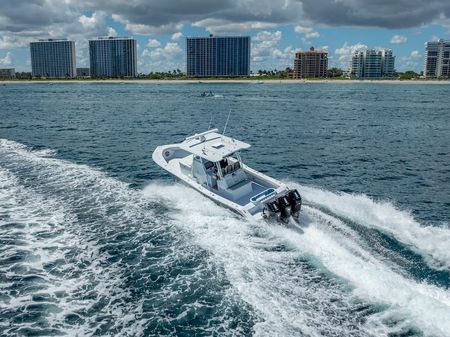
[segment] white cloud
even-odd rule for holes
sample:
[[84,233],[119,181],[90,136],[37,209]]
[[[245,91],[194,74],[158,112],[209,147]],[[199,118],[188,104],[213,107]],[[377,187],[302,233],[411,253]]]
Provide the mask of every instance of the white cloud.
[[116,36],[118,35],[116,30],[112,27],[108,27],[108,36]]
[[351,55],[355,53],[356,51],[363,50],[368,48],[367,45],[360,43],[358,43],[354,45],[349,45],[346,41],[342,47],[335,50],[335,54],[336,54],[340,56],[345,56],[350,54]]
[[150,57],[155,60],[165,60],[169,59],[171,60],[179,56],[183,53],[183,49],[175,42],[168,42],[164,47],[155,49],[156,50],[149,50],[145,49],[142,56],[146,56]]
[[273,32],[267,31],[260,31],[253,38],[251,56],[252,54],[252,62],[262,69],[278,68],[279,69],[293,66],[294,55],[296,51],[291,45],[284,48],[280,46],[282,38],[282,31],[277,31]]
[[338,66],[344,69],[346,69],[350,66],[350,62],[353,54],[357,51],[367,49],[367,45],[361,44],[363,43],[358,43],[354,45],[350,45],[346,41],[343,46],[341,48],[337,48],[335,51],[335,55],[339,56],[338,57],[338,62],[339,62]]
[[267,31],[263,31],[258,33],[253,39],[251,54],[252,56],[252,61],[257,62],[262,62],[272,55],[273,51],[278,48],[280,42],[282,37],[281,31],[271,32]]
[[0,64],[4,66],[8,66],[12,65],[13,61],[13,58],[11,53],[9,52],[7,52],[4,58],[0,58]]
[[313,28],[298,25],[294,27],[294,31],[297,33],[304,35],[305,38],[308,39],[312,38],[316,38],[320,37],[320,36],[319,32],[314,31]]
[[390,43],[393,44],[403,44],[407,42],[407,37],[402,35],[395,35],[391,38]]
[[28,46],[29,42],[33,41],[34,39],[33,37],[29,37],[21,36],[14,34],[3,34],[5,35],[0,34],[0,49],[8,49],[24,47]]
[[410,58],[413,59],[418,59],[422,58],[422,56],[419,52],[418,50],[413,50],[410,55]]
[[228,20],[220,19],[207,18],[193,23],[193,26],[205,28],[209,33],[216,34],[239,33],[243,33],[250,30],[266,29],[276,27],[277,25],[273,23],[265,22],[254,21],[239,23],[235,23]]
[[178,43],[174,42],[167,42],[164,47],[153,49],[145,49],[142,53],[143,60],[141,69],[148,72],[151,71],[164,71],[176,69],[184,69],[184,63],[183,50]]
[[400,59],[400,63],[397,68],[401,71],[413,70],[417,72],[421,70],[423,63],[423,58],[419,51],[418,50],[414,50],[407,56],[401,57]]
[[172,33],[171,40],[177,41],[184,35],[180,32],[177,32],[173,34]]
[[77,62],[76,60],[77,66],[78,67],[88,67],[89,65],[89,58],[87,49],[82,49],[78,50],[78,48],[76,54]]
[[142,53],[142,57],[150,57],[151,53],[149,49],[145,48],[147,49],[144,49]]
[[156,39],[149,39],[147,45],[148,47],[153,48],[159,47],[161,46],[161,42]]
[[274,46],[278,44],[281,40],[282,36],[282,32],[280,31],[272,32],[266,31],[262,31],[258,33],[257,34],[253,40],[255,41],[259,41],[264,44],[268,46]]
[[94,12],[91,17],[86,16],[82,15],[78,18],[78,22],[82,25],[83,28],[87,30],[91,30],[98,26],[103,24],[105,19],[105,13],[101,12]]
[[113,20],[120,23],[124,25],[125,30],[134,33],[132,34],[142,35],[163,34],[167,34],[179,31],[181,31],[184,25],[180,23],[172,23],[164,24],[157,26],[152,26],[150,25],[133,23],[124,17],[120,15],[116,14],[112,14],[111,16]]
[[446,29],[446,35],[450,35],[450,10],[449,12],[448,10],[447,15],[444,15],[442,12],[439,16],[439,17],[434,23],[441,26]]
[[432,35],[431,40],[432,42],[436,42],[439,41],[440,38],[435,35]]
[[288,67],[286,66],[292,67],[293,65],[295,54],[298,50],[293,48],[292,46],[289,46],[281,50],[279,49],[274,49],[272,53],[273,59],[274,57],[277,61],[278,65],[284,67]]

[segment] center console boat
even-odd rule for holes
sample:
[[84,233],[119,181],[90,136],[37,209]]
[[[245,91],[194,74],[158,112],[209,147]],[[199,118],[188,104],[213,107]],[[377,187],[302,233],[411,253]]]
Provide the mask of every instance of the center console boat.
[[299,192],[295,189],[291,189],[285,184],[253,169],[244,164],[241,159],[240,152],[249,148],[249,144],[224,135],[219,133],[217,129],[212,129],[186,138],[182,143],[158,146],[154,151],[152,157],[154,162],[184,183],[221,205],[245,217],[277,222],[287,223],[292,219],[298,222],[302,200]]

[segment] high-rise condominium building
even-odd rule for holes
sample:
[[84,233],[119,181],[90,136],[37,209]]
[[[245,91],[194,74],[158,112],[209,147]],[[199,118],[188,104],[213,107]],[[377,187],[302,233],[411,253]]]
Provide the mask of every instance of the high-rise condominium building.
[[208,37],[188,37],[186,40],[187,75],[193,77],[222,76],[250,76],[250,37],[215,37],[211,35]]
[[328,57],[328,52],[321,50],[314,50],[314,47],[311,47],[309,51],[305,51],[297,52],[295,56],[294,65],[293,78],[304,78],[323,77],[327,77]]
[[393,78],[395,75],[395,57],[390,49],[370,49],[362,51],[356,51],[352,57],[351,70],[351,77],[356,78]]
[[425,64],[424,73],[425,77],[450,77],[450,40],[442,40],[437,41],[427,42],[426,46],[425,55]]
[[136,40],[128,37],[99,37],[98,39],[89,41],[90,67],[90,73],[91,77],[135,77],[137,74],[137,47]]
[[15,68],[2,68],[4,69],[0,69],[0,78],[15,78]]
[[65,39],[45,39],[30,43],[32,74],[33,77],[62,78],[71,78],[76,76],[76,64],[75,45],[74,41],[69,41]]

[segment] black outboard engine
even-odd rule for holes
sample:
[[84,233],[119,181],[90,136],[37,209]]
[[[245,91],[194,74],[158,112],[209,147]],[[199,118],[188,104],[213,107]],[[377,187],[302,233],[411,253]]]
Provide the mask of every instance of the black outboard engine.
[[291,215],[291,209],[289,201],[287,197],[286,196],[282,196],[276,200],[277,202],[277,204],[280,210],[280,220],[285,223],[288,223]]
[[291,214],[294,218],[298,218],[298,217],[300,213],[302,203],[302,199],[299,193],[295,188],[294,190],[290,190],[287,195],[291,208]]
[[273,202],[268,202],[265,206],[263,210],[263,214],[264,218],[273,220],[277,219],[280,215],[280,210],[278,206],[276,201],[271,201]]

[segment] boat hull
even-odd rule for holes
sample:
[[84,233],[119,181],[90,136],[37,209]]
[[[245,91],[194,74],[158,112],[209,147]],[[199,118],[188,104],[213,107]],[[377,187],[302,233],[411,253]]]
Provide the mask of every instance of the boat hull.
[[[173,160],[166,160],[165,154],[169,153],[173,153],[179,150],[176,143],[157,147],[153,153],[152,158],[154,162],[167,171],[178,181],[187,186],[192,188],[217,204],[230,210],[236,214],[248,219],[257,220],[267,220],[263,213],[263,205],[259,205],[249,202],[243,205],[234,202],[216,193],[209,188],[200,184],[193,178],[183,172],[179,165],[179,161]],[[288,186],[245,165],[242,166],[247,175],[266,181],[269,185],[274,187],[274,192],[273,196],[282,196],[289,190]]]

